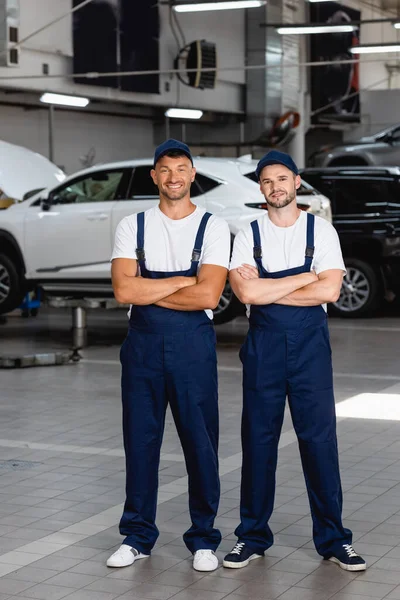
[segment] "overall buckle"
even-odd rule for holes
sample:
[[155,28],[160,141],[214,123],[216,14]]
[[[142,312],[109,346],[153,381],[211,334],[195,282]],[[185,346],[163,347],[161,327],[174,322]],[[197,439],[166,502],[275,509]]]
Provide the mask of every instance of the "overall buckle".
[[200,259],[201,254],[201,250],[194,249],[192,253],[191,261],[194,262],[198,262]]
[[314,254],[314,247],[308,247],[307,245],[306,249],[306,253],[305,254],[306,258],[313,258]]
[[137,248],[136,251],[136,256],[138,261],[144,261],[145,259],[145,253],[143,248]]
[[256,246],[258,247],[254,247],[253,252],[253,256],[255,259],[259,259],[262,258],[262,250],[261,246]]

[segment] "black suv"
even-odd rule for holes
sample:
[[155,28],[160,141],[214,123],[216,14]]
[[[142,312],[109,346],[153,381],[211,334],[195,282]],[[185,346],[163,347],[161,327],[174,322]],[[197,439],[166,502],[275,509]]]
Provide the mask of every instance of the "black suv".
[[301,174],[305,181],[309,183],[330,199],[333,216],[333,223],[338,232],[347,269],[339,300],[331,306],[331,311],[345,317],[366,316],[374,312],[385,298],[391,300],[400,290],[400,167],[333,167],[304,169]]

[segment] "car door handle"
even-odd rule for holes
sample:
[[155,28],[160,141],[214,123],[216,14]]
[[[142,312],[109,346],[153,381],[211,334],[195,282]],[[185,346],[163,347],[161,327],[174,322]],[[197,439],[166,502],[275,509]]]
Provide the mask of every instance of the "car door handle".
[[87,220],[92,221],[102,221],[108,219],[109,215],[105,213],[96,213],[87,216]]

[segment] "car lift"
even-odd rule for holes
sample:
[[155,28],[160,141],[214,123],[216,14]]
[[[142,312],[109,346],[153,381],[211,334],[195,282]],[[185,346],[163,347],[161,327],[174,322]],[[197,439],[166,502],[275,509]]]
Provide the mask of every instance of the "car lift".
[[[40,366],[50,366],[65,365],[71,363],[78,363],[82,358],[80,351],[87,346],[87,309],[105,308],[110,309],[121,307],[114,299],[100,299],[96,298],[74,299],[58,297],[49,297],[46,302],[48,306],[56,308],[72,308],[72,349],[68,351],[64,351],[22,355],[10,354],[12,355],[0,355],[0,369],[5,368],[18,368]],[[24,305],[20,306],[24,311]]]

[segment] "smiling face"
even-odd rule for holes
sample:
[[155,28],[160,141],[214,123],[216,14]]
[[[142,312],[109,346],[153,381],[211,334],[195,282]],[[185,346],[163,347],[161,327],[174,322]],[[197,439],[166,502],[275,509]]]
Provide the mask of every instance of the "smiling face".
[[296,176],[291,170],[284,166],[279,164],[275,164],[264,167],[260,175],[260,189],[268,205],[277,209],[286,207],[294,201],[296,197],[296,189],[300,188],[301,180],[300,176]]
[[196,170],[192,165],[191,161],[186,155],[174,156],[165,155],[159,159],[151,173],[154,183],[158,187],[161,199],[172,201],[178,201],[190,196],[190,187],[195,178]]

